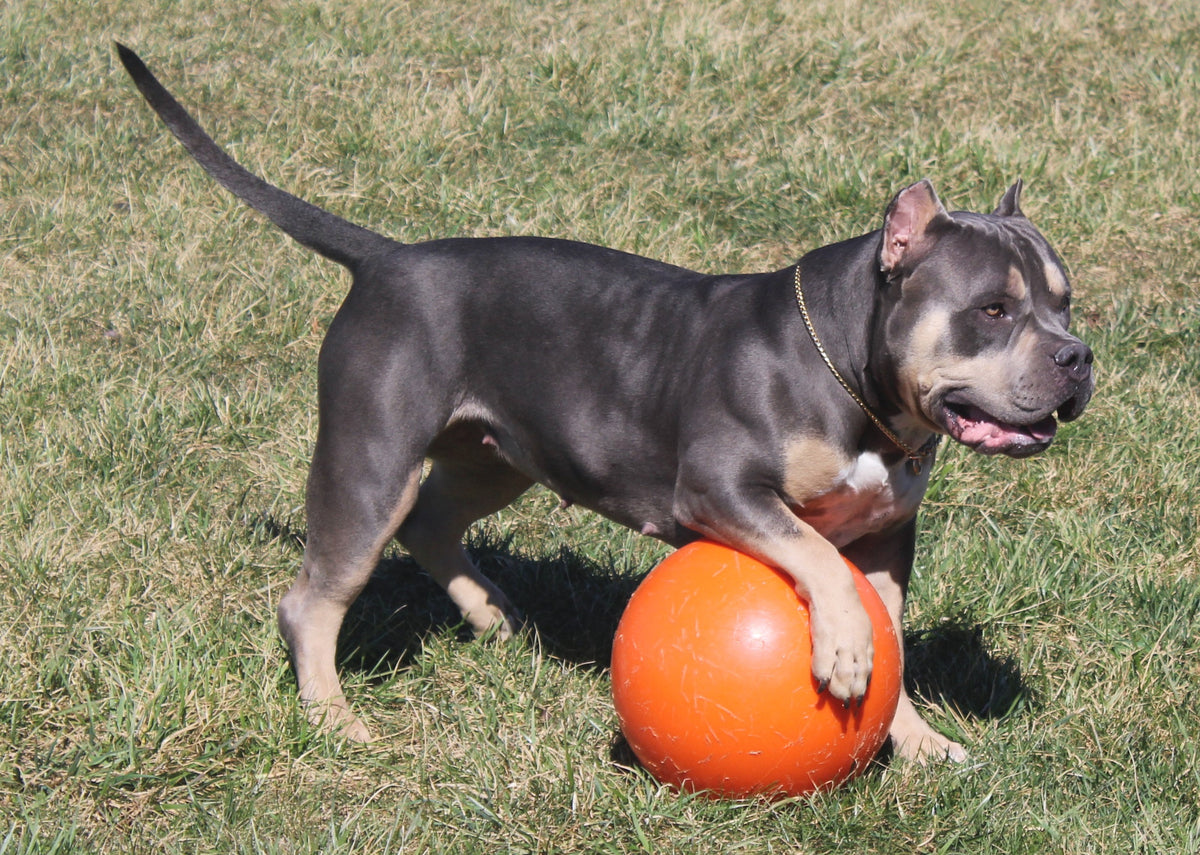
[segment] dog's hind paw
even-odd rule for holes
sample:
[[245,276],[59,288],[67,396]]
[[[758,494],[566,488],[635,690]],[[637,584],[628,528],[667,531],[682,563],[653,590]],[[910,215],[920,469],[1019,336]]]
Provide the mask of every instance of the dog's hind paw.
[[464,619],[470,627],[477,638],[505,642],[510,640],[520,631],[524,624],[524,616],[512,606],[502,609],[490,604],[483,609],[474,611],[470,614],[464,614]]

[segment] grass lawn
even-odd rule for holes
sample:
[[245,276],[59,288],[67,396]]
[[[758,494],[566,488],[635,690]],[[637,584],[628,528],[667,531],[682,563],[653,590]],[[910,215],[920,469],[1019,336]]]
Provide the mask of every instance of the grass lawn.
[[[0,6],[0,819],[0,852],[1100,853],[1200,852],[1200,531],[1194,494],[1200,469],[1200,68],[1200,5],[1143,0],[680,2],[485,0],[79,2],[14,0]],[[113,39],[129,43],[249,168],[333,211],[401,239],[533,233],[592,241],[714,272],[782,267],[810,248],[877,228],[886,202],[902,185],[931,176],[948,205],[990,211],[1012,179],[1025,178],[1024,208],[1066,259],[1076,290],[1076,330],[1096,349],[1099,381],[1093,407],[1039,459],[996,461],[945,448],[924,510],[909,623],[910,681],[933,723],[969,747],[969,763],[918,768],[884,762],[836,793],[785,802],[715,802],[677,795],[622,765],[606,667],[613,628],[635,583],[666,550],[538,491],[478,527],[473,548],[537,628],[507,646],[465,640],[449,603],[400,550],[390,552],[344,629],[342,675],[352,702],[381,738],[368,748],[343,746],[305,723],[273,614],[301,558],[304,474],[315,433],[315,361],[323,330],[348,286],[342,270],[301,250],[206,179],[146,108],[114,58]]]

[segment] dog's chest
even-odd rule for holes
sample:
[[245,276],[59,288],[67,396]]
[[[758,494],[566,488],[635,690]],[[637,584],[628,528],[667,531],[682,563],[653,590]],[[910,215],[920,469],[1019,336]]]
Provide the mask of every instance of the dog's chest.
[[834,479],[832,488],[806,501],[796,510],[797,514],[839,549],[868,534],[885,530],[908,519],[916,512],[928,485],[929,467],[924,467],[920,475],[913,475],[905,459],[888,467],[876,452],[864,452],[841,469]]

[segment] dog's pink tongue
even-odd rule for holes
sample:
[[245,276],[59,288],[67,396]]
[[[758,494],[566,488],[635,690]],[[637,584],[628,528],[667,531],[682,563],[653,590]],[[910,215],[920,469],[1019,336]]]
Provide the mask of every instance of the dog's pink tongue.
[[1018,426],[994,419],[976,408],[972,408],[968,413],[960,416],[958,422],[960,430],[957,439],[965,444],[978,448],[999,450],[1019,446],[1045,443],[1052,439],[1057,429],[1057,421],[1051,416],[1035,424],[1026,426]]

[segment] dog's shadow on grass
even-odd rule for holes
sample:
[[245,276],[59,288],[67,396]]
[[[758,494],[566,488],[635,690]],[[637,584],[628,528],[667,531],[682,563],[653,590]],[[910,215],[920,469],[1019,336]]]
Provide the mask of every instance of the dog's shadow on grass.
[[[606,668],[611,658],[612,640],[625,605],[641,580],[641,575],[618,572],[610,563],[597,562],[566,548],[553,555],[533,557],[516,553],[507,544],[482,542],[467,549],[481,571],[507,595],[519,611],[526,627],[536,632],[541,649],[549,655],[587,667]],[[363,592],[348,612],[339,640],[340,667],[387,671],[410,664],[431,634],[455,632],[465,641],[473,638],[449,596],[407,555],[391,555],[380,562]]]
[[[534,631],[545,654],[602,671],[610,664],[613,637],[623,610],[642,577],[565,548],[555,555],[533,556],[517,553],[507,542],[482,540],[470,545],[469,552],[481,571],[505,591]],[[395,554],[383,559],[347,615],[339,639],[339,668],[386,674],[412,665],[429,636],[454,632],[466,641],[472,637],[451,601],[441,588],[406,555]],[[979,624],[965,618],[906,633],[906,686],[915,698],[949,706],[968,719],[999,719],[1032,700],[1031,691],[1014,659],[992,654]],[[282,523],[259,521],[266,537],[288,541],[301,550],[304,536]]]
[[1018,662],[1013,658],[992,654],[985,639],[982,625],[964,618],[946,622],[933,628],[907,632],[905,640],[906,658],[905,684],[913,697],[951,706],[965,717],[980,720],[1002,719],[1015,709],[1033,702],[1032,690],[1022,675]]
[[[545,653],[578,664],[604,670],[610,664],[613,636],[627,602],[641,580],[641,576],[622,573],[567,549],[544,558],[512,554],[505,544],[481,544],[469,550],[482,571],[507,593],[535,632]],[[998,719],[1031,699],[1030,691],[1015,660],[991,653],[981,627],[965,618],[906,633],[906,686],[915,698],[950,706],[967,719]],[[403,667],[420,649],[422,639],[429,633],[457,630],[465,640],[471,637],[446,593],[407,557],[394,557],[381,562],[365,591],[348,614],[341,641],[344,667]]]

